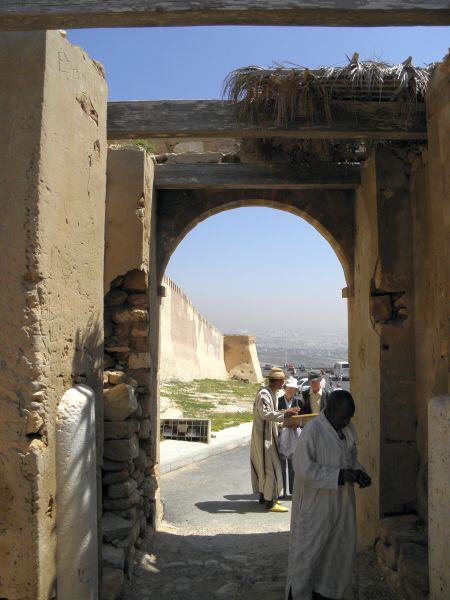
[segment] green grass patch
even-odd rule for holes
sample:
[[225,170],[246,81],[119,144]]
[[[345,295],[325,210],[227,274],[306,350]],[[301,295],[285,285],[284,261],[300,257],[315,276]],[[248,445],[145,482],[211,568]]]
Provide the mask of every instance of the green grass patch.
[[[224,380],[203,379],[190,382],[171,381],[161,385],[161,395],[170,399],[183,412],[183,416],[187,418],[211,418],[212,431],[217,431],[243,423],[252,421],[252,406],[256,392],[259,388],[259,384],[248,383],[232,380]],[[231,412],[223,413],[215,411],[216,406],[235,404],[248,403],[250,409],[240,412]]]
[[211,427],[212,431],[219,431],[226,428],[233,427],[237,426],[243,423],[249,422],[253,420],[253,414],[250,412],[242,412],[238,413],[214,413],[209,416],[204,418],[211,418]]

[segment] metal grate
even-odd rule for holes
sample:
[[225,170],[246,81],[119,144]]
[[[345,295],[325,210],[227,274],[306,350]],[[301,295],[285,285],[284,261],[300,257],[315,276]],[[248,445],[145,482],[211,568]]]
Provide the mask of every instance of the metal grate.
[[161,439],[170,439],[186,441],[201,442],[209,444],[211,440],[211,422],[209,419],[193,418],[181,418],[179,419],[162,419],[161,422],[160,429]]

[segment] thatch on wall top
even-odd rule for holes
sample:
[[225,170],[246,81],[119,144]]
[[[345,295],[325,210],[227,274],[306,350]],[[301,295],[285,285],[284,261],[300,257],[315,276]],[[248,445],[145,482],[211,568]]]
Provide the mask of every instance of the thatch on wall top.
[[339,67],[322,67],[312,70],[306,68],[279,66],[269,69],[253,66],[238,69],[229,74],[224,83],[224,96],[237,105],[238,113],[257,122],[268,120],[272,121],[278,126],[283,127],[299,119],[305,119],[310,122],[333,122],[333,103],[338,102],[393,102],[406,109],[400,112],[403,119],[407,119],[410,106],[425,99],[427,87],[434,65],[423,67],[413,66],[411,57],[396,66],[374,61],[359,61],[359,56],[356,52],[347,65]]
[[[413,111],[424,102],[429,81],[435,66],[417,67],[413,65],[411,57],[397,65],[374,61],[359,61],[359,56],[356,52],[345,66],[313,69],[278,65],[270,69],[253,66],[238,69],[229,74],[224,83],[224,96],[236,104],[238,118],[250,119],[255,123],[272,123],[281,128],[300,122],[311,124],[332,124],[334,116],[342,116],[343,112],[356,118],[372,105],[382,103],[389,111],[401,127],[408,128]],[[316,159],[337,162],[358,162],[363,159],[367,143],[355,140],[289,140],[271,138],[245,141],[245,145],[269,160],[286,158],[294,162],[303,162]]]

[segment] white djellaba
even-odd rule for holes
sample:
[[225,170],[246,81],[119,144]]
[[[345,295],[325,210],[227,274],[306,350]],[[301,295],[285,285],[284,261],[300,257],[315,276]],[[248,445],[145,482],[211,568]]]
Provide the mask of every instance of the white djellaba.
[[356,551],[356,524],[354,487],[350,484],[338,485],[340,469],[364,469],[357,461],[357,435],[351,423],[341,430],[346,439],[341,439],[322,411],[316,418],[308,423],[303,430],[294,453],[293,464],[295,473],[286,592],[286,600],[291,592],[293,600],[311,600],[312,590],[326,597],[339,599],[351,597],[352,572]]

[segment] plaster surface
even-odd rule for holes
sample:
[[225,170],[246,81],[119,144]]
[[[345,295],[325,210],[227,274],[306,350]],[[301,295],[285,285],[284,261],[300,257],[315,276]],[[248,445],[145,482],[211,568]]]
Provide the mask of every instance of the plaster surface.
[[0,110],[2,117],[0,152],[2,171],[0,189],[3,217],[0,227],[0,269],[7,284],[0,287],[2,322],[0,330],[1,365],[0,374],[2,429],[0,441],[0,554],[2,561],[0,596],[13,600],[45,600],[54,594],[56,575],[56,523],[55,428],[56,408],[64,392],[78,381],[84,381],[98,391],[102,354],[102,290],[98,283],[103,278],[103,252],[106,151],[106,85],[101,67],[89,59],[81,49],[70,45],[60,31],[4,34],[0,36],[1,73]]
[[96,480],[95,397],[93,390],[88,386],[79,383],[64,394],[58,407],[56,426],[56,439],[57,517],[56,521],[58,537],[56,558],[57,562],[57,585],[58,597],[70,600],[98,600],[98,556]]

